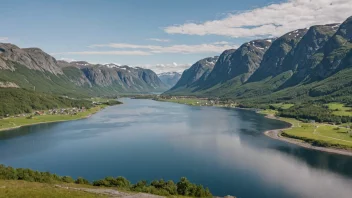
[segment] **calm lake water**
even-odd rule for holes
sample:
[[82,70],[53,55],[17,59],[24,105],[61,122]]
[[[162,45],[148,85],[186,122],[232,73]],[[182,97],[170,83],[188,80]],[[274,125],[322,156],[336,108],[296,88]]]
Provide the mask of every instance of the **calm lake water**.
[[341,156],[307,149],[268,138],[262,133],[266,130],[286,127],[286,123],[268,119],[251,111],[225,108],[207,107],[198,107],[148,100],[139,100],[123,99],[124,104],[107,108],[87,119],[67,122],[36,125],[13,130],[0,133],[0,163],[16,167],[22,167],[76,177],[81,176],[91,180],[99,179],[108,176],[124,176],[133,182],[144,179],[149,180],[162,178],[176,180],[184,175],[193,182],[209,187],[213,194],[221,196],[229,194],[240,198],[289,197],[323,197],[350,198],[352,194],[352,157]]

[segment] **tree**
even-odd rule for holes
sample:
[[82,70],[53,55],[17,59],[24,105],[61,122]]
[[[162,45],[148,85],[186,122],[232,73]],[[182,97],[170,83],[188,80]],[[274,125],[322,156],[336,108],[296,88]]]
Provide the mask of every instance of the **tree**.
[[90,183],[87,179],[80,177],[78,177],[75,182],[77,184],[81,184],[90,185]]

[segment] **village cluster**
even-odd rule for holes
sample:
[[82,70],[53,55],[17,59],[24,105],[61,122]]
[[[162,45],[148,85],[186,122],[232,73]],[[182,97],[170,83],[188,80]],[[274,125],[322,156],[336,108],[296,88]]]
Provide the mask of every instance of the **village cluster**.
[[84,107],[79,108],[73,107],[74,108],[69,108],[51,109],[43,111],[36,111],[32,113],[22,114],[18,114],[14,116],[10,116],[8,113],[5,117],[25,117],[32,116],[49,115],[77,115],[77,113],[84,112],[86,111],[86,108]]

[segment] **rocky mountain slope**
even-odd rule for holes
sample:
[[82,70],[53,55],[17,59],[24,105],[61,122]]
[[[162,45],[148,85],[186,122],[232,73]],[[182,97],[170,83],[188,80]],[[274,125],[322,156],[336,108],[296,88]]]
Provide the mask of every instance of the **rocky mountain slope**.
[[[193,95],[211,97],[225,97],[236,98],[240,100],[252,100],[279,101],[300,99],[316,99],[333,100],[337,99],[346,100],[346,94],[352,93],[352,76],[348,75],[352,67],[352,17],[349,17],[346,21],[341,24],[335,24],[319,25],[304,29],[299,29],[288,33],[274,40],[257,40],[246,43],[236,50],[227,50],[223,52],[212,70],[206,80],[200,83],[189,81],[198,88],[191,90],[186,88],[170,89],[164,94],[177,95]],[[189,80],[196,76],[188,76]],[[188,84],[185,80],[184,84]]]
[[12,44],[4,43],[0,43],[0,83],[2,87],[18,87],[32,89],[39,91],[61,94],[76,95],[114,95],[124,93],[141,93],[165,91],[167,87],[158,77],[153,71],[137,67],[121,66],[110,64],[105,65],[93,64],[84,61],[68,62],[56,60],[48,54],[37,48],[20,48]]
[[192,91],[196,89],[198,83],[205,81],[208,77],[219,57],[215,56],[216,57],[210,57],[200,60],[195,63],[188,69],[183,72],[181,77],[174,87],[172,87],[169,91],[172,92],[177,92],[177,90]]
[[173,87],[179,80],[181,78],[181,74],[177,72],[164,72],[166,73],[162,73],[158,74],[159,79],[169,88]]

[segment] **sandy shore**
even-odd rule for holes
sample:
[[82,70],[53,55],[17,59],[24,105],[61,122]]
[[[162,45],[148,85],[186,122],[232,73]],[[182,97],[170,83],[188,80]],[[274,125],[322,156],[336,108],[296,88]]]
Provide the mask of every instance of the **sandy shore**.
[[[314,146],[302,140],[291,138],[285,137],[281,135],[282,131],[283,130],[292,128],[290,127],[286,128],[280,129],[266,131],[263,133],[267,136],[274,139],[282,141],[300,146],[305,148],[312,149],[325,152],[343,155],[350,156],[352,156],[352,151],[350,150],[337,149],[337,148],[322,147]],[[270,119],[274,119],[282,121],[282,120],[279,119],[272,115],[267,115],[266,117]]]

